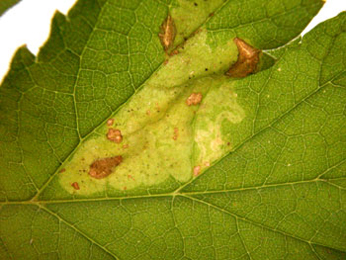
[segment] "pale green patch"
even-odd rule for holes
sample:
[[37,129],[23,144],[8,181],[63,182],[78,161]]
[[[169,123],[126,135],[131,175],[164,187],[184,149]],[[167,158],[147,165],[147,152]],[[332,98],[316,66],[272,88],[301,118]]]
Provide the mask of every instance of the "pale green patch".
[[[126,190],[133,189],[140,186],[150,186],[163,182],[171,176],[180,182],[187,182],[193,175],[194,167],[198,166],[202,170],[227,153],[232,149],[232,138],[229,133],[229,125],[227,131],[223,128],[226,122],[234,128],[245,116],[244,110],[237,104],[236,95],[232,90],[232,80],[223,75],[236,60],[238,52],[232,39],[217,47],[212,47],[212,39],[208,38],[207,30],[200,30],[197,34],[186,42],[184,46],[179,48],[179,53],[171,57],[147,82],[143,87],[113,118],[115,123],[111,126],[103,125],[81,145],[72,158],[65,166],[65,172],[60,173],[60,184],[71,193],[87,194],[104,191],[108,185],[109,189]],[[103,179],[94,179],[88,175],[91,165],[94,161],[119,155],[123,156],[123,162],[113,169],[113,173]],[[108,140],[106,136],[109,127],[120,130],[123,137],[122,142],[118,144]],[[185,100],[193,93],[201,93],[203,98],[200,104],[188,106]],[[70,185],[76,181],[81,189],[77,190]]]
[[[203,169],[232,149],[229,144],[233,139],[222,129],[225,121],[234,125],[238,123],[244,118],[245,114],[242,108],[236,103],[236,95],[232,90],[232,81],[224,76],[214,76],[190,81],[180,87],[168,88],[146,84],[113,118],[115,123],[111,126],[105,124],[93,135],[84,142],[67,165],[64,172],[60,173],[60,184],[70,192],[77,192],[81,194],[87,194],[104,191],[108,185],[110,189],[127,190],[142,186],[151,186],[163,182],[171,176],[180,182],[185,182],[192,178],[194,166],[199,166]],[[95,179],[89,176],[90,165],[96,160],[120,155],[123,157],[123,162],[118,166],[114,168],[113,173],[103,179]],[[118,144],[108,140],[106,136],[109,127],[121,130],[123,141]],[[204,97],[199,105],[187,106],[186,99],[193,93],[201,93]],[[70,185],[75,182],[79,183],[80,190],[76,190]]]

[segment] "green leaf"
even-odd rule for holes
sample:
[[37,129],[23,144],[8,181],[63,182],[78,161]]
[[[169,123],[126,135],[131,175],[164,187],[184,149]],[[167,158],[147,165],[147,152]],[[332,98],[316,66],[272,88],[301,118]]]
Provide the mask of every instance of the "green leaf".
[[[301,39],[286,44],[297,36],[321,7],[322,1],[215,1],[211,4],[200,1],[175,1],[167,3],[155,1],[79,1],[66,17],[58,13],[54,16],[51,36],[36,58],[25,48],[18,49],[9,73],[0,89],[0,136],[1,234],[0,259],[88,259],[304,259],[344,259],[346,250],[346,181],[346,128],[345,111],[346,91],[346,12],[320,25]],[[234,41],[235,36],[263,52],[262,63],[272,55],[277,59],[263,66],[257,74],[241,79],[233,79],[223,75],[237,61],[238,51]],[[169,14],[173,18],[177,33],[171,49],[165,53],[159,38],[161,26]],[[95,179],[90,174],[94,162],[121,155],[123,159],[105,178]],[[114,128],[121,129],[122,141],[114,144],[106,135]],[[200,93],[203,98],[195,106],[185,103],[192,93]]]
[[20,1],[21,0],[2,0],[0,3],[0,16],[5,13],[8,9],[12,7]]

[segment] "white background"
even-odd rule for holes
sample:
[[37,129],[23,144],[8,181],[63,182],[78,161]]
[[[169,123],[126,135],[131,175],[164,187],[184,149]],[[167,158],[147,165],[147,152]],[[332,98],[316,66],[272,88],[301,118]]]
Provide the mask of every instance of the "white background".
[[[74,4],[76,0],[22,0],[20,3],[1,16],[0,21],[0,83],[8,70],[11,60],[14,53],[17,48],[25,44],[26,44],[29,50],[36,55],[48,36],[50,29],[50,21],[56,9],[65,14],[67,13],[70,8]],[[319,13],[312,21],[304,31],[303,35],[321,22],[335,16],[346,9],[346,0],[327,0],[327,2]]]

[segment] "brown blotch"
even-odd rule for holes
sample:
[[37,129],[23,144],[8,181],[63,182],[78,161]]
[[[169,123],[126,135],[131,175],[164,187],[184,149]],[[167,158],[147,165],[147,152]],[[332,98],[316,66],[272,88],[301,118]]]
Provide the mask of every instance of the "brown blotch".
[[176,28],[173,19],[169,14],[168,16],[161,26],[161,33],[160,31],[159,36],[162,46],[163,46],[165,51],[167,51],[172,45],[174,41],[176,34]]
[[66,171],[66,169],[64,168],[62,169],[58,172],[62,173]]
[[176,49],[172,51],[169,56],[173,56],[179,54],[179,51]]
[[113,156],[115,157],[111,157],[97,160],[93,162],[90,166],[89,175],[94,178],[99,179],[105,178],[106,177],[112,173],[112,170],[122,162],[122,156]]
[[193,170],[193,174],[194,176],[198,176],[200,173],[201,167],[199,166],[195,166]]
[[176,127],[175,126],[174,131],[173,140],[177,140],[177,139],[179,135],[179,129]]
[[241,78],[245,77],[250,74],[256,72],[257,66],[260,60],[261,50],[259,50],[246,43],[246,42],[239,38],[235,38],[234,41],[237,46],[239,52],[237,61],[231,67],[227,73],[225,74],[234,78]]
[[70,185],[76,190],[80,190],[79,184],[76,182],[75,182]]
[[109,129],[108,130],[107,135],[107,139],[116,143],[120,143],[121,142],[123,138],[120,130],[119,129],[115,129],[111,128]]
[[188,106],[195,105],[199,104],[201,101],[203,97],[201,93],[193,93],[187,98],[186,103]]
[[107,120],[107,126],[112,126],[114,123],[114,119],[111,118]]

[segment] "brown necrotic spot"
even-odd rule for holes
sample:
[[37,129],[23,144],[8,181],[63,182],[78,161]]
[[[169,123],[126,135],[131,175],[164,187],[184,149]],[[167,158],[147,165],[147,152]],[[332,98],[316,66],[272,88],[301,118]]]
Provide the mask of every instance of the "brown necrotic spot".
[[195,105],[199,104],[201,101],[203,97],[201,93],[193,93],[187,98],[186,103],[188,106]]
[[113,156],[115,157],[111,157],[97,160],[93,162],[90,166],[89,175],[94,178],[99,179],[105,178],[106,177],[111,174],[114,168],[122,162],[122,156]]
[[109,129],[108,130],[107,135],[107,139],[116,143],[120,143],[122,140],[122,135],[120,130],[119,129],[115,129],[111,128]]
[[193,174],[194,176],[198,176],[200,174],[201,168],[200,166],[195,166],[193,169]]
[[114,122],[114,119],[111,118],[107,120],[107,126],[112,126]]
[[174,41],[176,34],[176,30],[175,25],[173,19],[169,14],[168,16],[161,26],[161,33],[160,31],[159,36],[162,46],[163,46],[165,51],[167,51],[172,45]]
[[177,140],[179,135],[179,130],[176,126],[174,129],[174,131],[173,140]]
[[76,190],[80,190],[79,184],[76,182],[75,182],[70,185]]
[[176,48],[176,50],[173,50],[170,54],[170,56],[173,56],[179,54],[179,52]]
[[238,58],[235,64],[234,63],[226,74],[234,78],[241,78],[245,77],[250,74],[256,72],[257,66],[259,62],[260,58],[261,51],[257,49],[246,43],[246,42],[239,38],[235,38],[234,41],[237,47],[239,54],[238,53]]

